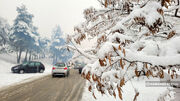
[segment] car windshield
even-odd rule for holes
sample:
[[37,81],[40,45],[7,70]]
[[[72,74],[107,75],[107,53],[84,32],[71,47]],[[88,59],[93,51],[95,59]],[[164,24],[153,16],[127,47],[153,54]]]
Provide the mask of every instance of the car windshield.
[[25,66],[30,63],[28,62],[26,62],[21,65]]
[[62,67],[66,66],[65,65],[64,63],[58,63],[56,64],[55,65],[55,66]]
[[84,68],[85,64],[83,63],[78,63],[75,65],[79,66],[83,66]]
[[76,64],[80,66],[81,64],[82,63],[78,63]]

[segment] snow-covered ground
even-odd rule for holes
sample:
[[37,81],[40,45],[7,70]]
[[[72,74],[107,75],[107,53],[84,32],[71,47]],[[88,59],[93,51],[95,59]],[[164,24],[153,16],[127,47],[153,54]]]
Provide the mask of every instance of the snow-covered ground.
[[[133,87],[137,88],[137,91],[139,91],[139,96],[137,97],[137,101],[158,101],[159,98],[166,95],[166,94],[170,94],[171,98],[170,99],[169,95],[165,97],[165,99],[165,101],[169,101],[173,99],[174,99],[174,94],[175,92],[167,90],[167,87],[147,87],[145,82],[148,81],[161,81],[158,79],[152,79],[154,78],[149,79],[141,78],[141,79],[129,81],[122,89],[123,91],[122,95],[123,97],[123,101],[133,101],[135,94],[134,89]],[[85,87],[83,95],[81,101],[121,101],[118,97],[118,93],[116,92],[117,93],[116,97],[117,99],[114,98],[114,96],[106,95],[101,95],[99,92],[95,91],[95,95],[97,99],[94,99],[94,98],[90,92],[88,90],[88,82],[87,82]],[[160,101],[164,101],[164,100],[160,100]],[[172,88],[168,88],[171,89],[172,91]],[[133,86],[131,84],[132,82]]]
[[15,66],[16,64],[17,66],[16,62],[16,58],[14,54],[13,55],[11,54],[0,54],[0,89],[5,88],[3,87],[11,86],[11,85],[19,83],[28,81],[36,79],[43,76],[47,75],[51,73],[51,67],[52,69],[51,60],[49,59],[42,59],[37,61],[41,61],[45,66],[45,72],[43,73],[28,73],[22,74],[12,73],[11,71],[11,67]]

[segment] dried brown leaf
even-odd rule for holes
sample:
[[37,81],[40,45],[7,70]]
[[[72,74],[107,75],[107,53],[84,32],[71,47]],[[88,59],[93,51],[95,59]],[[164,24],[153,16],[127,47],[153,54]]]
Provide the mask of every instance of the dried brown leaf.
[[170,74],[170,69],[168,69],[168,74]]
[[120,87],[123,87],[121,86],[125,85],[125,79],[123,79],[125,78],[121,79],[120,83]]
[[97,76],[93,74],[92,77],[93,81],[98,81],[98,77]]
[[164,13],[165,12],[161,9],[156,10],[160,13],[159,14],[163,15]]
[[85,73],[83,73],[85,72],[81,73],[81,75],[84,79],[85,77]]
[[141,51],[144,47],[140,47],[137,51]]
[[149,64],[145,63],[145,68],[148,69],[148,65]]
[[104,60],[99,59],[99,62],[101,66],[105,66],[104,61]]
[[178,78],[178,74],[176,74],[176,80]]
[[138,71],[137,72],[137,68],[136,67],[135,72],[136,76],[139,77],[140,75]]
[[108,0],[105,0],[105,8],[107,8],[108,4]]
[[167,9],[168,7],[168,6],[166,2],[165,1],[164,5]]
[[119,97],[122,101],[122,95],[121,88],[119,86],[118,88]]
[[164,71],[161,70],[160,74],[160,78],[164,78]]
[[171,0],[165,0],[166,2],[170,4]]
[[88,89],[91,93],[92,88],[90,85],[88,88]]
[[123,61],[124,60],[120,59],[120,65],[122,68],[123,70],[124,68]]
[[111,57],[109,55],[108,58],[110,65],[112,65],[111,61]]
[[113,94],[114,98],[116,98],[116,93],[114,91]]
[[175,31],[171,31],[168,36],[167,38],[170,39],[171,38],[176,34]]
[[89,81],[90,81],[90,71],[89,71],[86,76],[85,78]]
[[149,71],[149,69],[146,73],[146,75],[148,78],[150,74]]
[[119,45],[118,49],[121,51],[121,46]]
[[171,78],[174,79],[174,75],[171,75]]
[[124,56],[126,56],[126,53],[124,48],[123,51]]
[[115,73],[115,78],[119,79],[118,78],[117,73],[116,75]]
[[117,50],[113,45],[113,49],[116,53]]
[[136,93],[134,97],[133,101],[136,101],[138,96],[139,96],[139,92],[136,92]]
[[93,94],[94,99],[97,99],[94,93]]

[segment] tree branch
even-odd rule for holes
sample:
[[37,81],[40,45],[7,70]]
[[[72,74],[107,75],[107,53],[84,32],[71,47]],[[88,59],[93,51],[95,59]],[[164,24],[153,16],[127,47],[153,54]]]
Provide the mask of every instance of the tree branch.
[[[180,19],[180,16],[177,15],[179,8],[177,8],[175,12],[175,17],[179,17]],[[180,1],[178,0],[177,0],[178,4],[177,3],[178,7],[180,5]]]
[[92,58],[96,58],[91,55],[87,54],[86,54],[81,51],[80,52],[80,48],[79,50],[76,45],[70,40],[71,44],[73,45],[75,49],[73,50],[75,50],[83,56],[90,60],[92,60]]

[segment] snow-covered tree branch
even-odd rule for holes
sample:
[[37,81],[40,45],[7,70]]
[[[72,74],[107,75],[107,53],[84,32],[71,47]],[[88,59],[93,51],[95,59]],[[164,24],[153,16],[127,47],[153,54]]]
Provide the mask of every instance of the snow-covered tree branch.
[[[81,44],[82,41],[87,39],[90,40],[96,40],[95,47],[91,47],[93,51],[91,54],[96,57],[91,59],[92,63],[87,65],[83,70],[82,76],[90,82],[89,90],[93,95],[96,98],[94,94],[94,89],[96,89],[102,94],[109,94],[116,97],[115,91],[118,90],[118,94],[120,99],[122,100],[122,96],[123,87],[127,81],[136,77],[141,77],[143,73],[147,78],[151,77],[158,78],[164,78],[164,69],[166,69],[170,72],[168,72],[172,79],[177,77],[176,68],[180,68],[180,47],[176,44],[180,42],[180,31],[177,29],[176,20],[172,20],[171,16],[168,16],[169,12],[174,14],[174,11],[179,8],[173,0],[109,0],[96,0],[101,4],[102,8],[101,9],[89,8],[84,11],[84,17],[86,21],[75,27],[75,33],[72,38],[77,44]],[[140,93],[135,89],[135,101]],[[82,52],[78,52],[83,55],[90,53],[87,52]],[[172,19],[179,19],[178,16]]]

